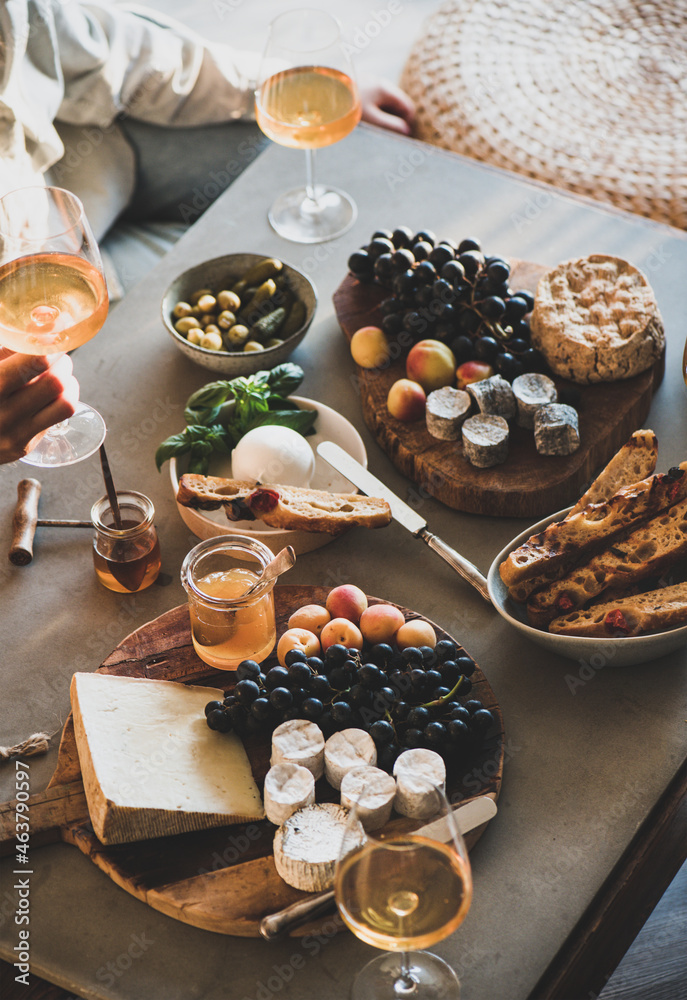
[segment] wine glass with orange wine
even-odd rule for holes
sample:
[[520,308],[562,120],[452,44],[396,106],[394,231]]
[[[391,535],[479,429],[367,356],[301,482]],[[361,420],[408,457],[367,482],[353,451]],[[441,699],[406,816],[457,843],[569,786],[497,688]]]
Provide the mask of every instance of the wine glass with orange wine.
[[444,792],[420,772],[404,777],[405,795],[414,806],[415,820],[396,818],[377,831],[367,832],[366,840],[360,845],[359,823],[363,823],[367,797],[374,803],[374,792],[365,786],[350,812],[337,866],[335,888],[337,906],[345,923],[361,941],[388,952],[368,963],[355,978],[351,994],[352,1000],[446,1000],[460,997],[460,985],[454,970],[439,957],[422,950],[446,938],[464,921],[472,899],[472,876],[466,848]]
[[306,185],[279,196],[268,213],[270,223],[279,235],[296,242],[313,243],[331,239],[346,231],[355,221],[357,210],[351,198],[340,190],[315,184],[314,150],[338,142],[352,131],[361,118],[361,104],[350,61],[342,44],[340,26],[336,18],[322,10],[304,8],[283,13],[272,21],[262,60],[256,93],[256,120],[262,132],[280,145],[304,150],[306,157]]
[[[108,310],[108,297],[99,250],[80,201],[71,192],[55,187],[30,187],[14,190],[0,199],[0,344],[18,353],[40,355],[59,354],[73,350],[92,338],[104,323]],[[105,424],[100,415],[85,403],[78,403],[74,416],[47,430],[35,446],[22,460],[30,465],[55,467],[72,464],[86,458],[98,449],[105,437]]]

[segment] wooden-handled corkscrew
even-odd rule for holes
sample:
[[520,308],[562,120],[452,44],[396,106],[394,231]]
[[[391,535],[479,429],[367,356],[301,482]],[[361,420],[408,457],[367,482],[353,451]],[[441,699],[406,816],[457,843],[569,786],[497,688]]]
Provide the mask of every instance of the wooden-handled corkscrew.
[[92,528],[92,521],[43,519],[38,519],[38,504],[41,491],[41,483],[34,478],[20,480],[17,488],[18,498],[13,518],[13,529],[11,545],[9,551],[9,560],[18,567],[27,565],[33,560],[33,542],[37,526],[56,527]]

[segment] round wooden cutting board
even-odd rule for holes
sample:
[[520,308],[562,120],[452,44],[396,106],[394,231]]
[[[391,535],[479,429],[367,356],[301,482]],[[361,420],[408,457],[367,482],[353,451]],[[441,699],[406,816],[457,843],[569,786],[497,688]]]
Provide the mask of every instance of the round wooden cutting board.
[[[646,420],[653,394],[663,375],[663,357],[655,367],[632,379],[574,387],[580,394],[579,414],[580,448],[570,456],[541,456],[536,451],[533,432],[511,424],[508,459],[504,464],[486,469],[475,468],[464,457],[461,441],[440,441],[430,436],[423,421],[404,423],[390,416],[385,403],[391,385],[406,374],[403,357],[384,369],[368,370],[355,366],[364,420],[378,442],[399,471],[447,506],[470,513],[539,519],[574,502],[599,470]],[[333,296],[339,323],[348,341],[359,327],[381,323],[380,303],[390,292],[376,284],[362,284],[349,273]],[[512,261],[511,286],[532,291],[546,268],[536,264]],[[573,385],[561,379],[553,378],[559,388]]]
[[[96,838],[89,821],[70,715],[63,733],[56,770],[47,791],[32,798],[32,834],[40,844],[39,824],[43,828],[42,841],[60,839],[75,845],[122,888],[161,912],[189,924],[215,932],[247,937],[258,936],[261,918],[309,895],[287,885],[276,872],[272,854],[274,827],[267,820],[107,847]],[[170,611],[127,636],[98,669],[105,673],[233,687],[234,674],[210,669],[197,656],[192,646],[188,609],[185,604]],[[478,698],[494,715],[497,722],[485,743],[469,762],[469,770],[450,770],[446,787],[453,804],[483,795],[498,799],[504,763],[504,721],[492,690],[478,665],[474,673],[471,697]],[[278,634],[282,633],[293,610],[309,603],[324,603],[329,589],[304,586],[279,586],[275,588]],[[269,767],[270,740],[244,741],[256,781],[260,786]],[[322,778],[317,785],[318,802],[336,796]],[[295,936],[311,933],[323,924],[323,918],[294,930]],[[483,827],[465,837],[470,847],[483,831]],[[402,607],[407,619],[422,617]],[[438,638],[451,638],[435,625]]]

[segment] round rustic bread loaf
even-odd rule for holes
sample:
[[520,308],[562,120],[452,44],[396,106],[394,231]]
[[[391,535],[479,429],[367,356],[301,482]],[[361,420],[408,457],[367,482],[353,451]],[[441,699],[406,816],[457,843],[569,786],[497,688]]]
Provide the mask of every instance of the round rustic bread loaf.
[[634,266],[619,258],[602,254],[596,254],[562,263],[542,277],[538,284],[530,322],[532,343],[541,351],[553,373],[581,384],[631,378],[650,367],[663,352],[665,344],[663,324],[654,294],[645,276]]

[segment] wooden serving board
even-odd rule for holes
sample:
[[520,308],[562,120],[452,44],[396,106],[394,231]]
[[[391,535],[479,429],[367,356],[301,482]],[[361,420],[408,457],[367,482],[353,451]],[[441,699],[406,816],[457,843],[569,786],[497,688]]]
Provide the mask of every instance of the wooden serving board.
[[[581,447],[570,456],[541,456],[536,451],[533,432],[511,424],[509,456],[504,464],[486,469],[475,468],[464,458],[461,441],[441,441],[430,436],[423,421],[404,423],[390,416],[385,403],[390,386],[398,379],[406,376],[404,356],[383,370],[356,368],[364,421],[399,471],[447,506],[470,513],[504,516],[539,518],[572,504],[582,493],[594,475],[628,439],[633,431],[645,424],[654,391],[662,379],[664,361],[633,379],[576,387],[580,393],[579,422]],[[348,341],[361,326],[380,324],[379,304],[390,293],[376,284],[362,284],[349,273],[332,297],[339,322]],[[547,269],[537,264],[519,261],[512,262],[512,287],[534,290],[538,280]],[[571,384],[554,377],[559,387]]]
[[[90,826],[70,714],[63,731],[56,769],[47,790],[29,799],[33,847],[60,840],[75,845],[120,887],[166,915],[205,930],[245,937],[258,937],[261,918],[309,895],[287,885],[276,872],[271,850],[275,827],[267,821],[235,825],[115,846],[103,846]],[[103,673],[233,687],[234,673],[212,670],[198,658],[192,644],[188,608],[186,604],[171,610],[127,636],[97,670]],[[478,666],[472,678],[474,695],[496,716],[496,730],[470,761],[469,772],[448,773],[447,790],[454,804],[483,795],[498,799],[504,762],[504,720],[490,685]],[[278,635],[285,630],[286,622],[295,609],[309,603],[324,603],[329,589],[309,586],[276,586],[275,593]],[[270,740],[245,740],[255,779],[261,786],[269,766]],[[14,803],[0,805],[0,853],[8,853],[14,844]],[[336,793],[322,779],[317,784],[317,801],[335,800]],[[297,936],[314,932],[330,916],[294,929]],[[465,837],[471,847],[483,831],[484,826]],[[435,624],[438,639],[451,637]],[[422,617],[402,607],[407,619]]]

